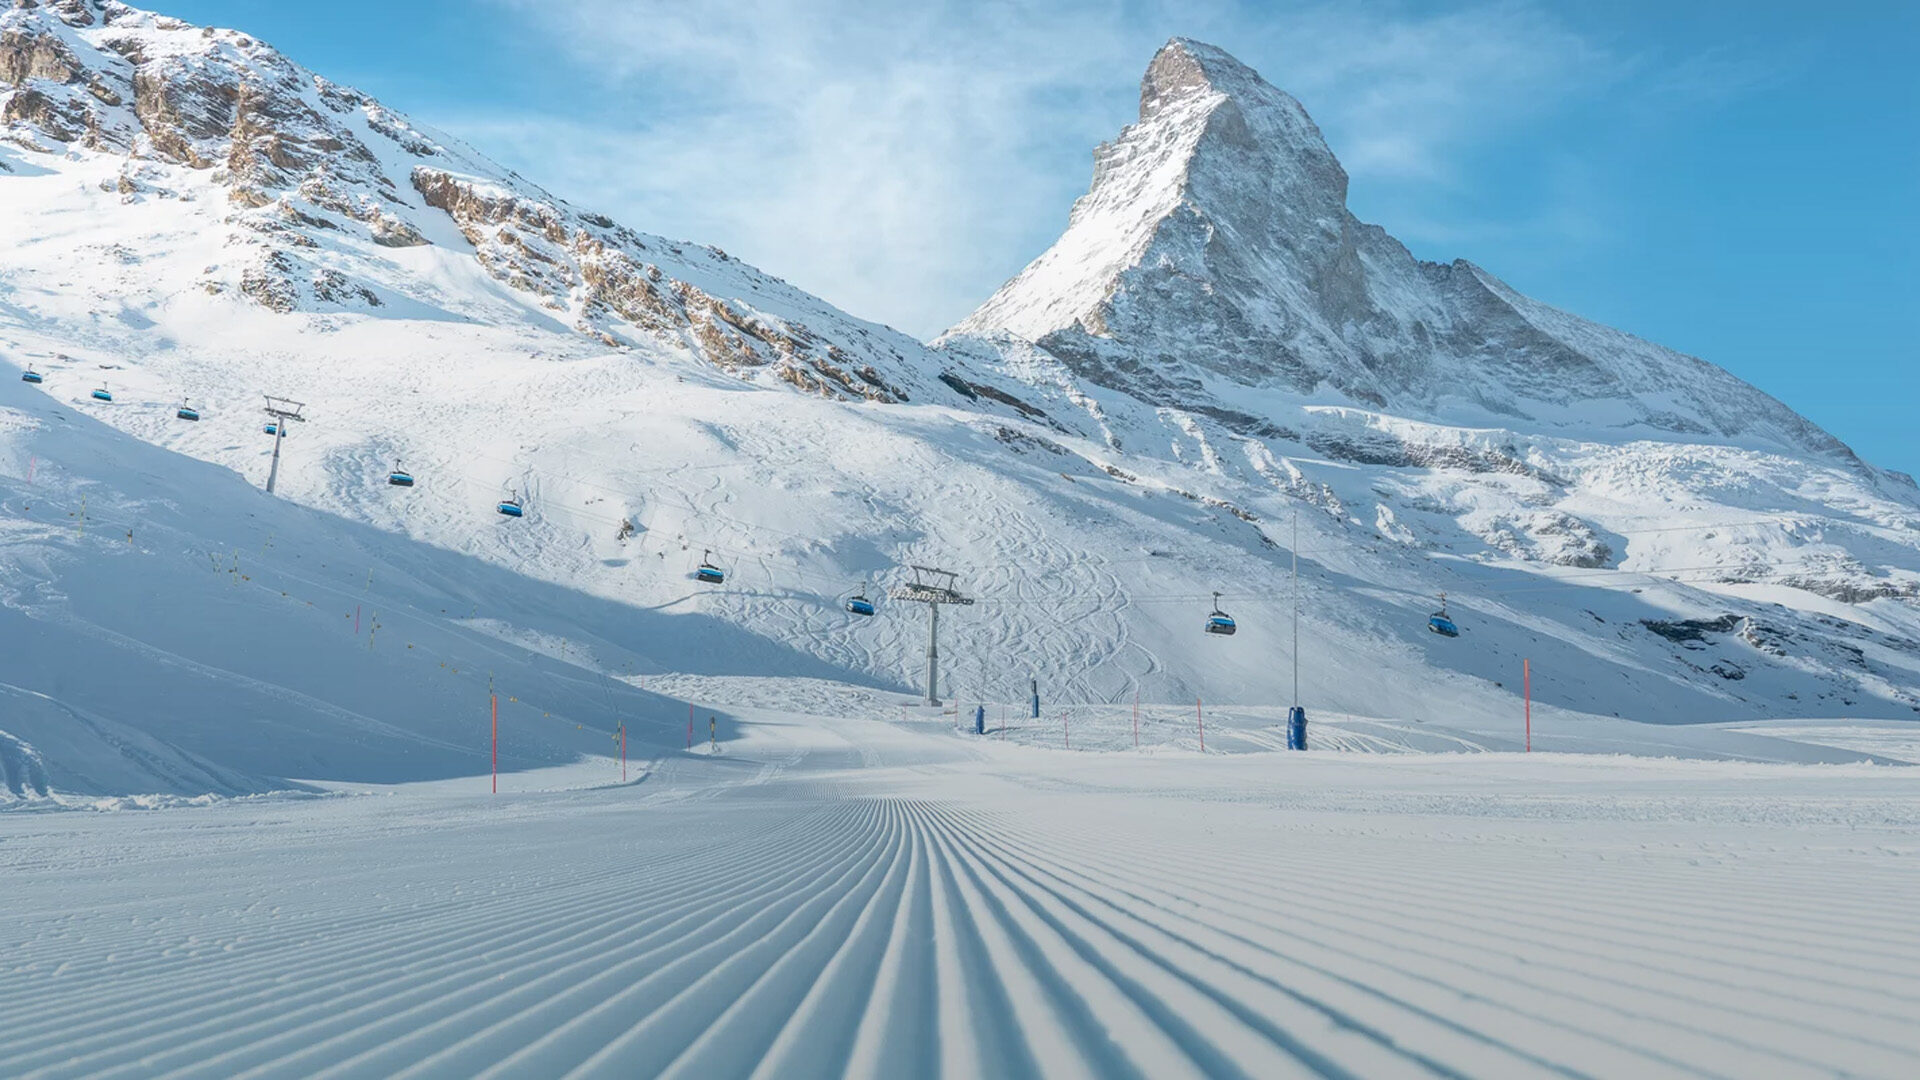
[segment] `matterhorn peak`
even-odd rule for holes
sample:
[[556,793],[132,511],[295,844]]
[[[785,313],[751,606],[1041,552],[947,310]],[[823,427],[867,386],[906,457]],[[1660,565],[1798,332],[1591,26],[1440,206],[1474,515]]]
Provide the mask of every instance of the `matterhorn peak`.
[[1192,39],[1176,37],[1169,40],[1155,55],[1142,79],[1140,114],[1142,120],[1149,119],[1163,108],[1197,94],[1226,93],[1226,88],[1242,84],[1250,78],[1258,79],[1257,74],[1221,49]]
[[1147,123],[1166,111],[1189,101],[1202,100],[1208,108],[1230,100],[1240,108],[1275,110],[1324,152],[1319,133],[1299,102],[1222,48],[1190,38],[1173,37],[1155,53],[1142,78],[1139,120]]
[[1203,138],[1194,148],[1196,153],[1223,152],[1259,155],[1344,203],[1347,178],[1314,122],[1297,99],[1262,78],[1259,73],[1220,48],[1190,39],[1174,38],[1157,53],[1142,80],[1140,121],[1146,122],[1190,96],[1204,99],[1211,141]]
[[1338,257],[1348,177],[1301,104],[1222,49],[1190,39],[1174,37],[1155,54],[1142,80],[1139,118],[1114,140],[1096,149],[1093,184],[1073,208],[1068,229],[1057,244],[958,327],[955,332],[1007,331],[1032,340],[1076,326],[1104,333],[1117,277],[1140,263],[1149,246],[1178,232],[1203,249],[1218,234],[1274,240],[1316,262]]
[[1851,456],[1833,437],[1719,368],[1533,302],[1477,266],[1420,261],[1383,229],[1360,222],[1346,207],[1347,175],[1302,105],[1221,48],[1176,37],[1156,52],[1142,80],[1139,119],[1095,152],[1094,178],[1058,241],[949,334],[1036,344],[1082,377],[1159,407],[1204,408],[1243,417],[1246,432],[1291,424],[1280,412],[1257,418],[1209,388],[1235,385],[1448,423],[1549,425],[1586,434],[1628,428],[1648,437],[1708,437]]

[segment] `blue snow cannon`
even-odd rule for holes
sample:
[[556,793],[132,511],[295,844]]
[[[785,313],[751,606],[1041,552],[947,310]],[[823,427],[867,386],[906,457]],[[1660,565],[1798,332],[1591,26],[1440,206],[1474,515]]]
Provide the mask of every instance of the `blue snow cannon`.
[[1303,751],[1307,749],[1307,722],[1304,707],[1294,706],[1289,711],[1287,726],[1287,749]]

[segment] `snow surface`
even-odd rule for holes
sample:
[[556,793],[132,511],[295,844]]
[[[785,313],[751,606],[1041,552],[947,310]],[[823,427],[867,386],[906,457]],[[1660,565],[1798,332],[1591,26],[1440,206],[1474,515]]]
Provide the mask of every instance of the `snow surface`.
[[0,814],[0,867],[10,915],[0,930],[0,994],[8,1075],[26,1076],[1486,1076],[1911,1076],[1920,1067],[1919,770],[1858,765],[1775,765],[1562,754],[1062,753],[955,734],[949,718],[888,720],[885,699],[854,716],[848,691],[799,682],[782,711],[742,706],[739,732],[716,754],[671,752],[634,767],[626,784],[609,758],[511,775],[495,797],[483,777],[390,787],[333,784],[331,797],[259,797],[161,813]]

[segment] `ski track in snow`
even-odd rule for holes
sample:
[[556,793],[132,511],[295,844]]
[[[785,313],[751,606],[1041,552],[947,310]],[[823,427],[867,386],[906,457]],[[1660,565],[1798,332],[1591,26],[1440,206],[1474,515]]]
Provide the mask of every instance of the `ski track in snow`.
[[[542,792],[537,773],[489,800],[481,780],[405,786],[342,798],[145,813],[0,816],[0,858],[12,917],[0,935],[0,1012],[7,1030],[4,1072],[21,1076],[1402,1076],[1914,1076],[1920,1069],[1919,793],[1902,769],[1820,774],[1816,768],[1749,766],[1458,756],[1396,767],[1394,757],[1061,755],[958,738],[941,724],[759,714],[734,744],[636,767],[644,783]],[[1665,814],[1622,820],[1606,803],[1664,799]]]

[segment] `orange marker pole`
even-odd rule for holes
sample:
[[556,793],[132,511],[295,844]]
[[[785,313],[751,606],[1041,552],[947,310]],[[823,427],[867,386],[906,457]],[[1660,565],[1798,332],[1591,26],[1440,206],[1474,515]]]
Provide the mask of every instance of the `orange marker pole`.
[[626,754],[626,733],[624,723],[622,723],[620,729],[620,747],[622,771],[622,778],[623,784],[627,782],[628,776]]
[[1204,754],[1204,721],[1201,698],[1197,695],[1196,700],[1196,715],[1199,733],[1199,743],[1200,749]]
[[1133,738],[1134,746],[1137,748],[1139,744],[1138,739],[1139,709],[1139,691],[1136,685],[1136,691],[1133,712]]
[[498,720],[497,695],[490,694],[490,701],[492,717],[492,791],[497,795],[498,730]]
[[693,736],[694,714],[694,705],[689,701],[688,710],[687,737],[686,746],[690,751],[692,744]]

